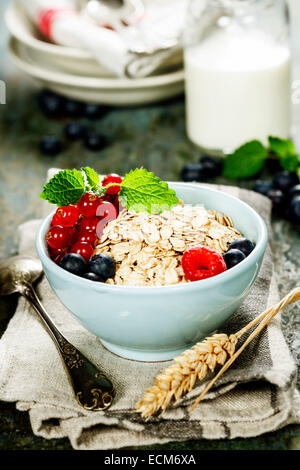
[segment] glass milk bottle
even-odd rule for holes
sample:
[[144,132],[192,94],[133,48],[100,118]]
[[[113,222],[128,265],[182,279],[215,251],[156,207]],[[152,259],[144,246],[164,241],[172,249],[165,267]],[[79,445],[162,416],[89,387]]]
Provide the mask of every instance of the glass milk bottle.
[[290,89],[291,57],[289,39],[289,23],[287,7],[283,0],[191,0],[186,23],[184,53],[186,80],[186,115],[188,136],[194,143],[208,153],[222,154],[231,152],[249,140],[257,139],[266,144],[270,135],[285,138],[290,138],[291,118],[291,94]]

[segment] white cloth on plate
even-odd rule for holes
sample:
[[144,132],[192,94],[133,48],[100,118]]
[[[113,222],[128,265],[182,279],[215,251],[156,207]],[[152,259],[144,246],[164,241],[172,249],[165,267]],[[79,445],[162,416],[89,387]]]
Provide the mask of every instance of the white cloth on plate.
[[89,51],[96,60],[117,76],[121,77],[138,78],[151,75],[168,64],[175,65],[182,55],[180,40],[184,27],[187,0],[175,0],[162,2],[154,1],[146,3],[143,19],[126,27],[121,25],[115,31],[98,25],[87,19],[86,15],[78,13],[75,7],[76,2],[71,0],[16,0],[19,6],[23,9],[34,24],[45,34],[45,29],[42,25],[49,29],[47,34],[49,39],[62,46],[77,47]]

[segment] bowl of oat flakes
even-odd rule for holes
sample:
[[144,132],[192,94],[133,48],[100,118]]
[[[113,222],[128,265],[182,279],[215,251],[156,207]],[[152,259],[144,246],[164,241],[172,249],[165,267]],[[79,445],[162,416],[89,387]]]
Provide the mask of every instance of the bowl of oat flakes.
[[[93,282],[89,279],[77,276],[63,269],[50,259],[45,238],[53,217],[53,213],[43,221],[38,233],[36,247],[50,285],[62,303],[85,328],[97,336],[107,350],[124,358],[141,361],[162,361],[172,359],[183,351],[210,334],[221,328],[222,324],[235,312],[246,298],[258,275],[266,248],[268,237],[264,221],[251,207],[237,198],[216,190],[198,185],[178,183],[169,183],[170,188],[175,191],[181,203],[160,214],[122,210],[117,218],[106,225],[94,248],[94,255],[108,257],[114,260],[115,266],[114,272],[106,282]],[[211,250],[218,259],[224,259],[231,245],[242,238],[251,241],[253,248],[250,253],[230,269],[221,269],[209,277],[198,280],[187,279],[184,263],[186,254],[199,247]]]

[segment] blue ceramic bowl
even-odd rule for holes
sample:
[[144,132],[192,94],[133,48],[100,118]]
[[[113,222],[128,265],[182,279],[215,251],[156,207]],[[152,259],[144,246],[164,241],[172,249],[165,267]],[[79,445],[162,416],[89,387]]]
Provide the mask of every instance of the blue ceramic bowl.
[[44,220],[38,232],[36,243],[37,252],[50,285],[62,303],[85,328],[100,338],[103,345],[112,352],[122,357],[140,361],[157,361],[170,360],[208,335],[221,328],[222,324],[237,310],[248,294],[259,272],[266,247],[268,238],[266,226],[261,217],[250,207],[239,199],[218,191],[204,187],[179,183],[173,183],[169,185],[186,204],[202,204],[208,209],[214,209],[230,216],[235,226],[246,237],[255,243],[256,247],[248,257],[237,266],[215,277],[187,284],[157,287],[134,287],[107,285],[93,282],[76,276],[65,271],[54,263],[48,256],[45,239],[53,214]]

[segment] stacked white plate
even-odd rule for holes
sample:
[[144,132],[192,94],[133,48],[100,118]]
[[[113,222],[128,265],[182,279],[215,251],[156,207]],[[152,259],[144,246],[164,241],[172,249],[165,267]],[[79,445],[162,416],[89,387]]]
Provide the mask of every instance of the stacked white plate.
[[182,93],[184,89],[184,72],[182,66],[182,58],[180,54],[173,57],[157,75],[139,79],[129,79],[117,78],[97,62],[88,51],[80,49],[61,46],[49,43],[42,39],[21,8],[13,3],[6,12],[6,23],[10,32],[9,51],[11,59],[21,70],[30,76],[41,85],[69,97],[84,101],[110,105],[134,105],[151,103],[173,97]]

